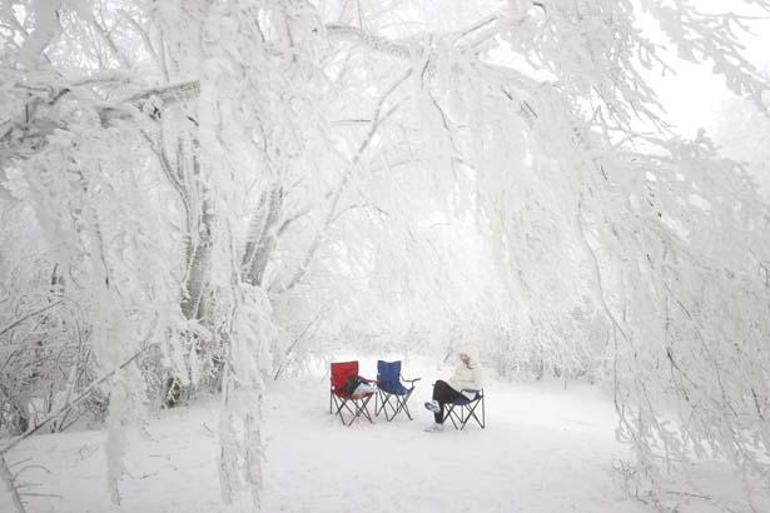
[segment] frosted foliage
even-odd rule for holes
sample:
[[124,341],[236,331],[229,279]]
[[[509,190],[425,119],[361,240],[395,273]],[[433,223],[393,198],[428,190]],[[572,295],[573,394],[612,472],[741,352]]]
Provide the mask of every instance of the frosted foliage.
[[[62,307],[86,320],[84,325],[64,316],[65,322],[75,324],[73,331],[79,344],[87,343],[96,365],[93,371],[100,373],[116,367],[142,347],[142,341],[148,334],[150,322],[171,298],[157,289],[167,280],[168,266],[150,247],[164,247],[153,227],[158,225],[158,212],[150,208],[141,184],[122,170],[136,163],[135,157],[114,150],[118,147],[126,149],[125,133],[118,129],[102,131],[98,118],[63,100],[51,115],[58,115],[69,122],[67,130],[56,130],[48,136],[46,148],[26,158],[12,161],[23,173],[9,176],[15,196],[29,208],[28,221],[36,222],[46,246],[40,252],[52,273],[52,283],[63,284],[62,288],[48,291],[45,302],[62,301]],[[122,452],[119,432],[127,421],[137,418],[132,402],[144,395],[144,381],[132,376],[133,370],[127,370],[119,388],[112,395],[110,410],[116,409],[107,438],[111,455]],[[114,486],[120,473],[119,458],[109,457],[111,481]],[[34,267],[44,261],[27,260],[25,265]],[[21,226],[16,235],[27,235],[31,231]],[[71,378],[80,380],[78,373],[87,369],[81,367]],[[22,272],[28,276],[30,272],[22,267]]]
[[[635,207],[641,221],[638,233],[617,227],[616,244],[624,239],[646,249],[643,259],[637,259],[637,265],[615,275],[619,286],[638,292],[625,297],[619,305],[636,330],[621,335],[617,357],[630,367],[625,371],[636,375],[634,383],[618,388],[620,405],[633,396],[640,402],[635,412],[627,406],[620,406],[630,423],[621,426],[622,433],[644,447],[662,449],[668,461],[691,454],[725,457],[737,463],[744,472],[767,479],[768,467],[760,455],[766,448],[769,435],[766,422],[768,354],[762,342],[768,327],[763,312],[766,308],[765,250],[757,242],[767,235],[765,225],[754,216],[765,216],[766,208],[757,199],[744,170],[715,163],[701,142],[679,148],[690,160],[672,169],[669,163],[651,159],[644,168],[656,170],[645,185],[647,197]],[[678,397],[681,419],[688,419],[678,429],[659,420],[663,411],[647,398],[659,396]],[[644,464],[655,467],[654,454],[650,451]],[[693,252],[694,247],[709,248],[703,252]],[[618,246],[618,250],[628,255],[629,250]]]
[[[77,414],[107,415],[108,479],[114,501],[119,501],[126,426],[146,405],[170,407],[209,393],[221,394],[219,477],[224,501],[243,511],[258,509],[262,476],[261,401],[266,379],[282,379],[341,354],[423,354],[444,360],[469,340],[480,344],[485,362],[506,378],[583,378],[611,389],[619,418],[618,435],[634,448],[638,465],[625,476],[665,508],[668,478],[704,457],[729,461],[749,490],[768,481],[768,303],[767,209],[745,168],[719,157],[705,133],[688,142],[672,137],[654,91],[645,81],[649,73],[671,73],[677,61],[666,61],[661,45],[676,47],[679,57],[710,64],[732,90],[760,106],[767,80],[741,56],[742,16],[699,12],[695,2],[658,0],[414,1],[309,2],[302,0],[28,1],[0,6],[0,244],[0,362],[8,354],[13,370],[34,369],[15,381],[4,378],[2,434],[19,434],[59,410],[47,426],[63,430]],[[85,390],[90,400],[68,409],[70,399]],[[753,0],[752,9],[770,11],[767,0]]]

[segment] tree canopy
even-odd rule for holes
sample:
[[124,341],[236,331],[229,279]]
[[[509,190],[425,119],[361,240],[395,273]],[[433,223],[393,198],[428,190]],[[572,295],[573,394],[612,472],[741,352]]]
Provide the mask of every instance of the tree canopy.
[[[768,483],[768,409],[770,397],[768,208],[743,164],[723,158],[705,132],[688,141],[672,133],[648,76],[677,69],[664,47],[674,47],[679,58],[709,64],[730,89],[766,111],[768,80],[742,54],[742,39],[752,16],[704,11],[687,0],[334,1],[280,0],[123,0],[75,1],[11,0],[0,7],[0,239],[0,358],[10,370],[0,380],[8,420],[0,418],[0,432],[21,436],[49,414],[53,425],[66,426],[71,398],[105,374],[122,369],[77,407],[108,408],[110,470],[116,501],[124,446],[121,427],[148,399],[156,405],[207,386],[225,396],[220,430],[222,490],[226,501],[259,501],[259,401],[265,383],[342,347],[379,348],[443,355],[464,339],[476,339],[502,376],[555,374],[601,382],[612,390],[620,421],[618,434],[635,449],[637,477],[655,493],[665,484],[664,472],[706,454],[730,460],[746,479]],[[49,395],[40,419],[28,419],[28,402]],[[745,0],[746,10],[770,12],[768,0]]]

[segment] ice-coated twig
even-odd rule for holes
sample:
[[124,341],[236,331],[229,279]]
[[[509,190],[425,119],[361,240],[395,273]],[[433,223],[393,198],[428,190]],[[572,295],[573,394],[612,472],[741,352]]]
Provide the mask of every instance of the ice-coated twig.
[[9,469],[5,459],[5,455],[0,453],[0,481],[6,485],[8,495],[10,495],[12,503],[17,513],[27,513],[20,495],[14,482],[15,478]]

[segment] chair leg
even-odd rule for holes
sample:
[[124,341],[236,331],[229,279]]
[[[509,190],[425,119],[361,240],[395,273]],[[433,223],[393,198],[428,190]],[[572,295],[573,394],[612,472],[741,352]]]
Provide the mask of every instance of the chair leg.
[[391,403],[391,399],[393,402],[397,402],[397,396],[394,397],[391,393],[388,396],[388,407],[390,411],[390,414],[388,414],[388,410],[386,408],[386,418],[389,422],[393,420],[395,417],[397,412],[396,407]]
[[352,413],[352,412],[347,404],[348,399],[339,398],[333,395],[332,398],[334,402],[336,409],[335,415],[339,417],[343,425],[346,425],[342,412],[343,408],[347,410],[348,412]]
[[374,416],[379,416],[382,412],[388,422],[392,421],[402,410],[410,420],[414,420],[408,408],[407,402],[412,393],[411,389],[406,395],[402,396],[391,394],[378,390],[375,399],[375,405]]
[[[353,407],[355,407],[355,403],[348,399],[344,399],[344,407],[347,412],[351,415],[353,420],[355,417],[355,411],[351,407],[349,403],[352,403]],[[343,416],[341,414],[341,418],[344,425],[350,425],[345,423],[345,421]],[[352,423],[352,419],[351,422],[349,423]]]
[[395,394],[394,399],[395,404],[393,409],[391,419],[393,419],[397,416],[401,409],[401,397],[396,395]]
[[387,408],[385,411],[385,415],[388,422],[392,421],[395,417],[397,411],[395,406],[390,402],[392,401],[397,403],[397,395],[395,398],[392,394],[388,394],[387,399],[388,403],[389,413]]
[[411,392],[410,392],[403,401],[403,405],[402,409],[405,413],[411,422],[413,419],[407,405],[407,403],[408,399],[411,394]]
[[463,431],[467,423],[470,418],[470,415],[468,411],[469,406],[467,405],[462,405],[460,409],[461,416],[460,421],[461,427],[460,425],[460,430]]
[[[398,402],[399,396],[392,394],[388,394],[388,406],[390,409],[390,415],[386,409],[385,413],[385,417],[389,422],[396,418],[396,415],[398,415]],[[392,399],[393,403],[390,402]]]
[[366,397],[362,405],[362,410],[364,414],[371,424],[373,421],[371,414],[368,409],[368,404],[370,401],[372,396]]
[[456,430],[458,427],[455,417],[457,416],[457,412],[454,411],[456,405],[450,403],[445,404],[444,423],[448,418],[452,423]]
[[411,391],[404,396],[405,397],[400,398],[399,405],[399,411],[403,411],[406,414],[410,421],[413,420],[407,405],[408,400],[411,395]]
[[[350,422],[347,427],[353,426],[352,425],[358,417],[363,416],[371,423],[373,423],[370,412],[368,410],[367,406],[372,397],[371,395],[361,399],[351,399],[356,409]],[[360,400],[361,404],[358,404]]]
[[[485,429],[485,402],[483,394],[474,404],[473,408],[471,412],[476,422],[481,428],[481,429]],[[480,421],[476,413],[476,409],[480,402],[481,408],[482,419]]]
[[388,415],[388,406],[392,414],[393,409],[393,405],[390,403],[391,399],[391,395],[378,390],[378,394],[383,394],[380,398],[380,403],[379,408],[375,408],[375,416],[377,416],[381,413],[384,412],[387,421],[391,421],[393,417]]
[[[354,402],[349,399],[341,399],[341,404],[338,410],[338,414],[340,417],[342,424],[348,426],[355,420],[355,413],[353,409],[348,405],[348,402]],[[342,411],[343,407],[351,416],[351,422],[346,422],[343,415]],[[352,404],[355,406],[355,403]]]
[[[370,423],[374,423],[371,414],[368,409],[368,405],[372,397],[371,395],[364,398],[357,399],[349,398],[343,398],[332,394],[330,398],[330,411],[332,402],[333,402],[335,410],[334,412],[340,419],[343,425],[350,426],[354,423],[357,418],[361,416],[365,417]],[[350,414],[351,418],[349,422],[346,422],[344,418],[343,410]]]
[[412,393],[413,390],[409,390],[407,394],[403,396],[396,396],[396,401],[397,407],[393,415],[394,418],[399,412],[404,411],[409,419],[409,420],[413,420],[413,419],[408,409],[407,402]]
[[[455,429],[464,430],[468,422],[472,419],[484,430],[486,422],[485,415],[485,404],[483,396],[467,404],[457,404],[450,403],[445,405],[445,421],[448,417]],[[481,403],[481,419],[478,418],[477,409]]]
[[[472,417],[483,430],[485,427],[484,398],[482,397],[463,407],[467,409],[467,415],[464,420],[462,426],[461,431]],[[476,413],[476,409],[478,406],[481,402],[482,412],[482,417],[484,420],[479,419]]]

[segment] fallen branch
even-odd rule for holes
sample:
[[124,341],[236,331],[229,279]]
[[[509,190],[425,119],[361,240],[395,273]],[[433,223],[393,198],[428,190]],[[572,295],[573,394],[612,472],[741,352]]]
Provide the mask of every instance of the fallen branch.
[[59,300],[40,309],[36,311],[30,313],[16,320],[6,327],[0,330],[0,336],[2,336],[9,331],[25,321],[30,318],[38,315],[57,306],[63,302],[63,300]]

